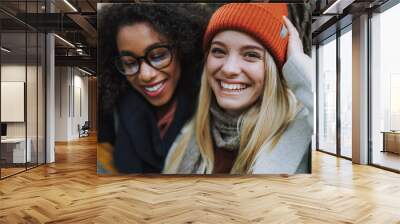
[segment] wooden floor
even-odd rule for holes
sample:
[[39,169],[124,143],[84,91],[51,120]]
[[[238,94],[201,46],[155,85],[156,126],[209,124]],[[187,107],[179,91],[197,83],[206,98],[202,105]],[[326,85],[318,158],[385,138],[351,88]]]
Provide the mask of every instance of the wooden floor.
[[94,138],[84,138],[83,140],[66,144],[58,144],[56,148],[56,163],[39,167],[0,181],[0,223],[158,223],[374,223],[400,223],[400,175],[369,166],[352,165],[350,161],[341,159],[319,152],[313,152],[313,175],[282,176],[224,177],[161,177],[157,176],[139,177],[104,177],[96,175],[96,143]]
[[1,170],[1,178],[2,178],[18,173],[26,170],[26,168],[25,167],[21,168],[20,167],[16,168],[0,168]]

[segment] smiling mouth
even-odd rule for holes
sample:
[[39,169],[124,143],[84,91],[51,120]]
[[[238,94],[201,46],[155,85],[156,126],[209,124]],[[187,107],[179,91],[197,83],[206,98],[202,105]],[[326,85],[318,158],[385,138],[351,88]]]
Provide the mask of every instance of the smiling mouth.
[[239,93],[243,91],[249,87],[250,86],[242,83],[228,83],[221,80],[218,80],[219,85],[222,90],[226,92],[233,93]]
[[152,97],[156,97],[157,96],[161,93],[165,86],[166,80],[159,82],[158,84],[152,85],[143,86],[143,90],[145,94]]
[[159,84],[152,86],[145,86],[144,88],[149,92],[155,92],[161,88],[164,83],[164,82],[165,81],[159,83]]

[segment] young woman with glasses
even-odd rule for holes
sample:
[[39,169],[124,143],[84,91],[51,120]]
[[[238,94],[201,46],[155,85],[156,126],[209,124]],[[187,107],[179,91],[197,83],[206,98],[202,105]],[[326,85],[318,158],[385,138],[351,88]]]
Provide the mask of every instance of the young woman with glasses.
[[[100,59],[101,106],[103,110],[99,120],[98,173],[105,173],[113,169],[121,173],[161,173],[165,158],[172,143],[184,124],[193,114],[198,94],[202,58],[201,47],[201,38],[206,25],[208,10],[204,6],[198,5],[156,4],[113,4],[100,9],[99,31]],[[111,162],[103,158],[112,158]]]

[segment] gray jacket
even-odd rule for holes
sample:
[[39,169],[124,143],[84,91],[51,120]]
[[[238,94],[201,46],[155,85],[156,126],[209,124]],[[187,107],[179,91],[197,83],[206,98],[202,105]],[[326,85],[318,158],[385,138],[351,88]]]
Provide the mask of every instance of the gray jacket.
[[297,114],[295,118],[286,130],[275,147],[270,153],[268,150],[261,150],[257,158],[253,169],[253,173],[258,174],[277,174],[281,173],[290,174],[311,172],[310,168],[311,166],[311,138],[313,131],[313,96],[311,82],[307,77],[311,77],[313,75],[311,58],[304,54],[298,54],[290,57],[285,64],[282,71],[283,75],[287,82],[290,89],[292,90],[296,97],[304,106]]

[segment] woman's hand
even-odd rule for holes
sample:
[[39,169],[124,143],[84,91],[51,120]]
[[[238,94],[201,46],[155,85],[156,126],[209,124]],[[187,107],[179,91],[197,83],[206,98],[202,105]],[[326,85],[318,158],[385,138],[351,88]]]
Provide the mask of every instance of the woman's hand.
[[290,20],[285,16],[283,16],[285,25],[288,30],[289,36],[287,51],[287,58],[290,58],[290,56],[294,55],[299,53],[304,54],[302,42],[301,42],[298,31],[297,30]]
[[[287,60],[285,63],[283,70],[287,73],[283,72],[285,78],[289,86],[294,92],[296,96],[311,111],[313,107],[312,102],[306,97],[310,97],[312,100],[311,80],[315,77],[315,71],[313,67],[312,59],[304,53],[302,42],[300,38],[297,30],[290,20],[284,16],[285,25],[288,30],[289,36],[287,51]],[[303,88],[302,95],[296,94],[299,92],[299,88]],[[288,68],[284,69],[289,64]],[[307,94],[303,93],[307,92]]]

